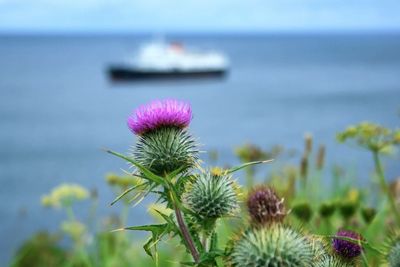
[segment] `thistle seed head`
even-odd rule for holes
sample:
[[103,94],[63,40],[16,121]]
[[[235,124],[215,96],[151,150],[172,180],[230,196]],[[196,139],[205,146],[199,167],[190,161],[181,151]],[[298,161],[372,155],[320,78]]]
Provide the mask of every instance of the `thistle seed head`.
[[286,215],[286,210],[283,201],[285,200],[278,197],[273,189],[269,187],[263,186],[259,186],[250,191],[247,201],[247,206],[251,219],[253,223],[262,225],[274,222],[279,222],[283,220]]

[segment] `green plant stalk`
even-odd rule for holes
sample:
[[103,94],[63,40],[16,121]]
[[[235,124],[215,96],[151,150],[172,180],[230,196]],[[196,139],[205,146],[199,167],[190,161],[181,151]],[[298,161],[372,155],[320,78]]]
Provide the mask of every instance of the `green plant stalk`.
[[338,175],[334,173],[333,176],[333,180],[332,185],[334,189],[335,187],[335,190],[332,190],[332,197],[335,198],[339,197],[339,192],[341,191],[339,175]]
[[203,233],[202,239],[202,243],[204,250],[204,251],[208,251],[208,235],[205,233]]
[[197,263],[199,262],[199,254],[190,235],[189,231],[185,223],[181,212],[176,203],[174,203],[174,207],[177,220],[182,236],[186,243],[189,250],[192,255],[193,258],[196,264]]
[[209,219],[204,222],[203,223],[203,230],[204,230],[202,238],[202,243],[204,250],[204,251],[208,251],[212,248],[210,247],[208,247],[210,239],[208,238],[212,236],[215,231],[216,225],[216,219]]
[[378,176],[381,189],[387,196],[389,201],[389,203],[393,213],[394,213],[397,224],[400,226],[400,215],[396,207],[395,199],[394,198],[390,191],[388,186],[386,183],[384,174],[382,166],[380,160],[379,155],[377,151],[374,151],[373,154],[375,169]]
[[322,178],[322,169],[318,169],[320,170],[316,170],[316,172],[313,177],[313,190],[315,194],[316,192],[316,199],[319,201],[321,201],[323,198],[324,197],[323,193],[324,191],[318,189],[322,188],[321,182]]
[[69,203],[65,208],[66,210],[67,216],[70,221],[74,221],[76,220],[75,217],[72,207]]
[[[92,265],[90,263],[89,257],[83,245],[78,242],[74,242],[75,244],[75,248],[74,248],[78,256],[82,262],[83,266],[88,266]],[[71,221],[76,221],[76,218],[74,212],[72,208],[72,204],[70,203],[68,203],[65,207],[67,215],[67,218]]]

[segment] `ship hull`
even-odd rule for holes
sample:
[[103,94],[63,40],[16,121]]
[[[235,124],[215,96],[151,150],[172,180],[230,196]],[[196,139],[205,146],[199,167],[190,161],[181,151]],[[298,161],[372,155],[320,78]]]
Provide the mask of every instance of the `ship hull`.
[[216,78],[225,76],[227,72],[226,70],[213,70],[179,71],[146,71],[134,69],[125,68],[117,67],[112,67],[108,69],[109,75],[112,80],[120,81],[129,80],[151,80],[174,79],[184,79],[207,78]]

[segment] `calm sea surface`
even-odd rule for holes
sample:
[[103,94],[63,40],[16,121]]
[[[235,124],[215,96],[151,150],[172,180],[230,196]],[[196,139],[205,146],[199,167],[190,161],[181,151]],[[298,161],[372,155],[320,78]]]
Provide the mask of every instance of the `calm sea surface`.
[[[125,121],[129,113],[138,105],[156,98],[174,97],[191,101],[193,106],[194,119],[191,129],[203,145],[203,150],[217,149],[221,163],[237,164],[232,149],[239,144],[252,142],[266,148],[278,143],[290,148],[302,149],[304,132],[312,132],[316,143],[326,143],[329,163],[350,166],[360,182],[366,181],[372,165],[367,153],[348,146],[337,145],[334,139],[335,133],[350,124],[365,120],[375,121],[393,127],[400,125],[400,35],[327,35],[267,36],[178,36],[174,38],[196,47],[222,50],[231,58],[232,70],[226,80],[127,84],[113,84],[107,78],[105,71],[108,63],[117,61],[132,52],[148,38],[131,36],[77,37],[0,37],[0,262],[6,262],[20,243],[38,229],[56,229],[64,216],[61,211],[44,210],[40,205],[40,196],[62,182],[78,182],[90,188],[97,188],[100,196],[99,213],[106,214],[117,212],[119,207],[108,207],[114,195],[104,182],[104,174],[110,171],[118,172],[126,166],[123,162],[102,152],[101,148],[106,147],[125,152],[135,139],[127,129]],[[129,224],[134,225],[148,221],[143,204],[131,213]],[[399,156],[385,161],[390,179],[400,175]],[[83,217],[88,205],[82,204],[80,211]]]

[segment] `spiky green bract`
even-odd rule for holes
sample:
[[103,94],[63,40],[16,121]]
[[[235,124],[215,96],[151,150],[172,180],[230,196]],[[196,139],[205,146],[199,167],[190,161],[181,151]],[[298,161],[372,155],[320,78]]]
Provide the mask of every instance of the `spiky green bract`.
[[183,172],[189,169],[195,165],[198,159],[198,150],[194,139],[186,130],[175,127],[164,127],[146,133],[137,137],[139,138],[132,154],[133,158],[139,163],[154,173],[161,176],[179,169]]
[[327,253],[327,245],[324,239],[323,239],[319,237],[311,237],[309,236],[307,237],[311,245],[312,249],[312,251],[315,261],[322,259]]
[[320,259],[316,261],[314,265],[311,266],[316,267],[353,267],[356,265],[352,262],[346,262],[344,261],[340,258],[335,256],[329,255],[325,255],[320,258]]
[[387,258],[388,262],[390,267],[399,267],[400,265],[400,241],[399,241],[395,243],[394,244],[390,249]]
[[244,232],[235,243],[230,256],[230,265],[236,267],[308,267],[312,266],[314,257],[313,253],[313,249],[308,239],[298,232],[286,226],[276,224],[266,228],[251,228]]
[[192,181],[188,183],[182,198],[184,202],[190,209],[196,213],[199,218],[203,220],[210,219],[216,219],[225,216],[232,215],[238,208],[238,202],[237,195],[234,188],[234,184],[231,175],[214,175],[208,172],[199,175]]

